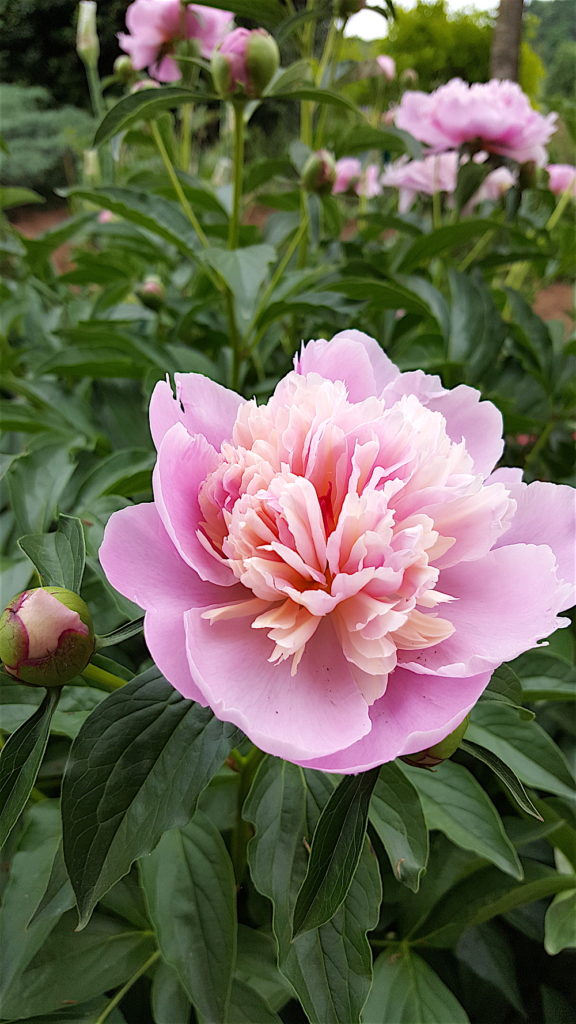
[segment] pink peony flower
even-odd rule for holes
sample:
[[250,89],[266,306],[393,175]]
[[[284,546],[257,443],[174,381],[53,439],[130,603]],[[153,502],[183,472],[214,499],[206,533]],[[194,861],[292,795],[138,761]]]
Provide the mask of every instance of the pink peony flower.
[[333,194],[337,194],[350,192],[354,192],[362,174],[362,166],[359,159],[352,157],[344,157],[336,161],[336,179],[332,189]]
[[481,184],[478,190],[471,198],[464,211],[465,213],[472,209],[480,203],[486,201],[498,202],[516,183],[516,177],[509,168],[503,166],[497,168],[489,173]]
[[495,80],[469,85],[460,79],[454,79],[430,94],[417,91],[404,92],[396,114],[396,125],[410,133],[436,151],[457,148],[467,143],[477,144],[484,149],[510,158],[522,163],[532,161],[542,166],[546,159],[545,146],[555,130],[556,114],[542,115],[532,108],[528,99],[516,82]]
[[118,38],[121,48],[130,55],[135,70],[148,68],[150,74],[160,82],[173,82],[181,77],[180,67],[171,55],[177,42],[184,39],[195,39],[202,56],[208,59],[229,30],[234,16],[231,12],[192,4],[184,7],[179,0],[133,0],[126,12],[126,25],[129,33],[119,33]]
[[356,190],[359,195],[363,195],[370,199],[382,193],[381,176],[381,171],[379,165],[375,164],[368,164],[360,180],[357,185]]
[[421,160],[409,160],[405,157],[388,166],[382,175],[381,184],[385,187],[394,187],[400,189],[399,212],[406,212],[411,206],[417,194],[432,195],[437,192],[453,193],[456,187],[458,168],[458,154],[454,151],[437,155],[430,155]]
[[551,192],[558,195],[570,190],[571,195],[576,196],[576,166],[565,164],[549,164],[546,168],[549,177],[548,186]]
[[422,371],[400,373],[374,340],[356,331],[344,331],[331,340],[310,341],[266,404],[258,406],[197,373],[176,375],[176,397],[167,381],[155,385],[149,419],[158,454],[153,480],[154,502],[125,508],[111,516],[99,555],[106,574],[115,588],[146,610],[145,635],[153,658],[172,685],[187,697],[210,706],[219,718],[236,723],[263,750],[303,765],[334,772],[354,773],[436,744],[456,728],[475,704],[497,666],[525,651],[565,622],[556,615],[571,604],[574,570],[572,489],[546,483],[522,484],[520,470],[492,471],[503,450],[501,414],[474,389],[462,385],[450,391]]
[[392,81],[396,76],[396,64],[393,58],[387,55],[377,56],[376,61],[383,75],[388,81]]

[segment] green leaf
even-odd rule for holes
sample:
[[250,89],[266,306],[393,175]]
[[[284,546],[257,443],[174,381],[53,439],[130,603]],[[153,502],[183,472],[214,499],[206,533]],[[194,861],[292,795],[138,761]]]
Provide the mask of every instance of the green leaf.
[[452,761],[446,759],[434,773],[403,764],[402,769],[418,790],[428,828],[441,830],[452,842],[493,862],[503,871],[518,879],[522,879],[522,868],[516,852],[505,832],[499,814],[487,795],[468,770]]
[[428,832],[417,790],[393,762],[380,767],[379,776],[371,799],[369,821],[383,844],[390,861],[395,877],[414,892],[418,891],[422,874],[426,867],[429,849]]
[[194,817],[183,829],[174,829],[164,833],[154,851],[139,862],[142,881],[149,913],[163,958],[176,972],[189,998],[206,1019],[226,1023],[229,1019],[229,1005],[236,954],[236,894],[234,872],[225,844],[219,832],[206,815],[197,811]]
[[516,978],[515,964],[508,937],[501,927],[494,922],[486,922],[465,932],[458,942],[455,951],[457,957],[461,961],[480,978],[499,989],[506,999],[519,1013],[523,1014],[522,1001]]
[[26,927],[37,926],[39,922],[55,921],[74,906],[74,896],[64,861],[62,841],[60,841],[54,855],[49,876],[44,893]]
[[74,469],[68,449],[60,444],[47,444],[13,460],[7,474],[8,487],[18,530],[24,534],[44,533],[48,528],[55,514],[57,504]]
[[314,833],[307,873],[297,898],[294,913],[293,936],[316,928],[330,920],[344,901],[358,865],[365,838],[371,797],[378,778],[378,768],[355,775],[346,776],[332,795],[322,812]]
[[229,1020],[235,1024],[282,1024],[281,1018],[268,1006],[260,992],[242,981],[235,978],[232,989]]
[[521,682],[524,699],[528,701],[550,700],[557,701],[573,700],[576,680],[576,671],[574,666],[556,658],[543,653],[529,653],[518,660],[517,669],[521,676]]
[[384,952],[377,959],[374,966],[374,982],[367,1002],[362,1014],[362,1020],[368,1024],[443,1024],[467,1024],[469,1018],[453,994],[425,961],[409,948],[396,951]]
[[100,635],[96,637],[96,649],[99,650],[109,646],[113,646],[142,633],[143,629],[144,618],[140,617],[121,626],[109,633],[104,635]]
[[277,92],[271,91],[268,95],[272,96],[276,100],[293,100],[304,101],[308,100],[317,103],[323,103],[335,106],[359,114],[358,106],[351,100],[343,94],[329,89],[320,88],[313,86],[304,86],[287,91]]
[[402,152],[409,154],[414,159],[422,159],[422,146],[415,138],[408,133],[394,127],[376,128],[366,123],[357,125],[338,140],[335,150],[336,157],[345,156],[376,149],[381,151]]
[[547,909],[545,919],[545,937],[544,944],[546,952],[550,955],[555,955],[565,949],[576,947],[576,889],[558,894]]
[[443,226],[422,236],[412,243],[403,256],[397,269],[405,273],[409,273],[422,263],[438,256],[469,241],[476,236],[494,228],[494,223],[488,220],[480,219],[466,219],[456,224]]
[[268,273],[268,267],[276,260],[276,251],[272,245],[261,244],[230,251],[217,248],[209,248],[203,251],[202,257],[210,266],[220,274],[234,295],[240,312],[244,319],[248,319]]
[[528,796],[522,784],[511,768],[500,759],[497,755],[473,742],[465,739],[460,744],[462,749],[491,768],[513,797],[520,808],[533,817],[541,821],[543,820],[536,808]]
[[388,309],[397,309],[402,308],[409,312],[428,315],[432,312],[427,301],[415,292],[391,280],[380,280],[368,278],[344,277],[339,281],[327,286],[328,290],[340,292],[351,298],[359,301],[374,302],[381,308]]
[[60,514],[56,531],[48,534],[25,535],[19,539],[18,545],[30,559],[40,575],[44,586],[63,587],[76,593],[80,592],[85,562],[86,549],[82,524],[80,519]]
[[121,131],[125,131],[140,120],[150,121],[165,111],[187,103],[192,103],[217,97],[180,87],[164,86],[166,87],[145,89],[124,96],[108,111],[96,130],[93,145],[99,147]]
[[207,6],[230,11],[243,18],[248,18],[262,25],[273,27],[279,24],[286,16],[286,7],[277,0],[229,0],[199,0],[200,6]]
[[466,929],[536,900],[576,887],[576,876],[560,874],[535,861],[525,860],[524,865],[524,881],[517,883],[512,882],[496,868],[484,868],[465,878],[446,893],[418,928],[410,940],[415,944],[424,944],[443,948],[451,946]]
[[51,719],[60,695],[59,687],[52,687],[46,691],[45,697],[36,712],[18,729],[11,735],[0,753],[0,847],[5,842],[27,802],[34,785],[46,748],[49,736]]
[[0,209],[8,209],[24,205],[35,204],[41,204],[46,202],[45,198],[38,193],[30,189],[21,187],[6,187],[2,186],[0,189]]
[[493,752],[507,764],[525,784],[563,796],[573,797],[574,782],[563,754],[546,732],[534,721],[526,721],[519,719],[514,710],[506,705],[480,702],[475,706],[466,738]]
[[160,961],[154,973],[151,992],[151,1001],[154,1024],[189,1024],[191,1009],[191,1004],[181,984],[175,971],[166,963]]
[[127,873],[133,861],[153,849],[164,830],[187,823],[193,813],[199,796],[237,740],[238,732],[233,726],[215,719],[210,710],[180,696],[154,668],[135,678],[103,701],[85,723],[73,744],[62,787],[62,807],[65,861],[75,893],[82,927],[87,923],[95,903],[113,884]]

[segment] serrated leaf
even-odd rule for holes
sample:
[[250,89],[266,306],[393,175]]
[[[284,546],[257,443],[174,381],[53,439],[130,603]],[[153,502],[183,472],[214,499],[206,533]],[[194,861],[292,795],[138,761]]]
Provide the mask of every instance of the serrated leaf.
[[411,949],[404,949],[381,953],[374,964],[374,981],[368,1000],[362,1014],[362,1020],[367,1024],[447,1024],[468,1024],[469,1018],[453,994],[427,963]]
[[176,972],[189,998],[207,1020],[225,1023],[229,1020],[229,1006],[236,955],[236,896],[234,872],[225,844],[218,830],[206,815],[198,812],[183,829],[173,829],[164,833],[154,851],[138,862],[149,913],[163,958]]
[[536,808],[528,796],[522,784],[511,768],[507,765],[493,752],[485,749],[472,741],[465,740],[461,742],[461,748],[491,768],[513,797],[520,808],[533,817],[541,821],[543,820]]
[[345,777],[330,798],[322,812],[314,833],[307,873],[297,898],[294,913],[293,936],[317,928],[331,919],[344,901],[358,865],[365,839],[371,795],[378,779],[378,768],[360,774]]
[[235,727],[215,719],[210,710],[182,697],[155,668],[135,678],[104,700],[85,723],[73,744],[62,787],[62,807],[65,861],[79,908],[81,927],[86,924],[97,900],[129,870],[132,863],[153,848],[164,831],[187,822],[193,813],[200,794],[237,740],[239,733]]
[[11,735],[0,753],[0,847],[5,842],[26,804],[34,785],[46,748],[50,731],[50,722],[59,699],[60,691],[56,686],[48,689],[42,702],[33,715]]
[[442,831],[452,842],[485,858],[496,864],[500,869],[518,879],[523,877],[522,868],[516,852],[505,832],[499,814],[487,795],[468,770],[452,761],[443,761],[436,771],[429,772],[405,764],[401,767],[418,791],[428,827]]
[[18,540],[19,546],[30,559],[40,575],[44,586],[63,587],[76,593],[80,592],[84,569],[86,552],[83,528],[80,519],[60,514],[57,529],[54,533],[25,535]]
[[426,867],[429,849],[428,832],[417,790],[394,763],[381,766],[371,801],[369,820],[385,848],[395,877],[414,892],[418,891],[421,876]]

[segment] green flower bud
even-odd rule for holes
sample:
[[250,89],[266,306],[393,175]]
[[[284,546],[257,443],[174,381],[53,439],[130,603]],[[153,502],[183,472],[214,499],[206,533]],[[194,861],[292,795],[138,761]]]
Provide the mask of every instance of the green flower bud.
[[311,154],[305,164],[302,173],[302,185],[308,191],[323,195],[331,192],[336,179],[336,165],[332,156],[327,150],[323,149]]
[[145,279],[135,290],[136,294],[142,303],[153,310],[157,310],[163,305],[165,296],[165,288],[160,278],[155,275],[148,275]]
[[138,74],[134,68],[130,55],[124,54],[116,58],[113,65],[113,71],[116,77],[122,82],[126,84],[132,83],[136,78]]
[[100,52],[96,23],[96,13],[97,5],[95,0],[79,0],[76,47],[78,54],[84,63],[91,66],[96,66]]
[[240,97],[255,98],[260,97],[278,69],[280,59],[278,47],[273,37],[263,29],[250,30],[238,28],[228,34],[218,49],[213,52],[211,63],[212,76],[217,90],[223,98]]
[[40,686],[61,686],[78,674],[86,667],[94,650],[94,633],[90,612],[84,601],[75,593],[60,587],[45,587],[26,591],[13,598],[0,617],[0,655],[6,671],[22,682]]
[[440,742],[425,750],[408,755],[402,758],[403,761],[418,767],[427,768],[436,766],[453,755],[459,747],[462,740],[466,732],[469,722],[469,714],[457,728]]

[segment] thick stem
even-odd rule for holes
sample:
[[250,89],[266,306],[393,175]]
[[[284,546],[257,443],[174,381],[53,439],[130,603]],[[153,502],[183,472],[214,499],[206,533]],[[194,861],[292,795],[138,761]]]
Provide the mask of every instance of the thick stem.
[[103,669],[89,662],[80,675],[87,681],[89,685],[94,685],[96,689],[101,689],[112,692],[124,686],[127,681],[120,677]]
[[233,199],[232,212],[229,224],[228,249],[234,249],[238,248],[240,225],[240,217],[243,187],[244,147],[244,107],[242,103],[235,102],[233,106],[234,117],[233,166]]

